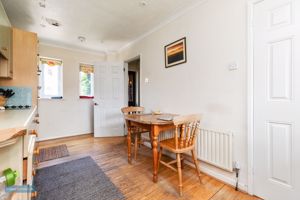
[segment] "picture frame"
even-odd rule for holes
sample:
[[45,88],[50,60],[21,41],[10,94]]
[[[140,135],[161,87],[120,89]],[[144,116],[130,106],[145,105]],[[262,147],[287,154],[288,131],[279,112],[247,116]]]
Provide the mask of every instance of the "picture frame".
[[186,37],[184,37],[180,39],[169,44],[164,47],[165,55],[165,68],[173,67],[174,66],[185,63],[187,62],[186,43]]

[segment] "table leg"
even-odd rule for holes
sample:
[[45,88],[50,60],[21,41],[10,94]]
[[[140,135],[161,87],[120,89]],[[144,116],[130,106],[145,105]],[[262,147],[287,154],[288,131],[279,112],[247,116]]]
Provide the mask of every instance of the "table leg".
[[158,178],[157,174],[158,170],[158,148],[157,150],[158,142],[159,128],[155,125],[154,124],[151,128],[152,139],[152,143],[153,159],[153,182],[155,182],[156,183]]
[[128,128],[127,138],[127,142],[128,156],[128,163],[131,164],[131,131],[129,127]]
[[152,143],[152,139],[153,141],[152,136],[152,134],[150,130],[149,135],[151,147],[151,150],[153,148]]

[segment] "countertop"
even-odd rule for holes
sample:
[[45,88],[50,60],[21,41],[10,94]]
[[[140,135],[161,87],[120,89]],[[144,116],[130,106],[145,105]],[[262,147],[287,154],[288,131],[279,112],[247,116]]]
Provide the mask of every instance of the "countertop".
[[37,108],[35,107],[34,107],[30,109],[18,110],[10,110],[0,111],[0,142],[3,142],[10,139],[26,134],[26,131],[27,127],[31,122],[35,116],[35,113]]

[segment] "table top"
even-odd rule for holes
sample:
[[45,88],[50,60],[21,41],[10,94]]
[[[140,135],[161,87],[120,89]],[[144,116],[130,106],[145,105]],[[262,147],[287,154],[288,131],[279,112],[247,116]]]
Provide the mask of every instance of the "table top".
[[158,118],[165,118],[179,116],[176,114],[172,114],[164,113],[162,114],[137,114],[125,115],[125,119],[131,121],[139,123],[147,124],[162,125],[166,125],[173,124],[173,121],[171,120],[162,120]]

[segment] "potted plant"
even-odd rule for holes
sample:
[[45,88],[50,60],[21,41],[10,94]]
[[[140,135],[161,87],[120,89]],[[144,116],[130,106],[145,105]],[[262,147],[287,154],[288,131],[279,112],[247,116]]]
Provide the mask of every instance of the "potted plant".
[[8,99],[8,98],[12,97],[15,93],[14,94],[13,90],[9,89],[5,90],[5,89],[0,88],[0,107],[4,107]]

